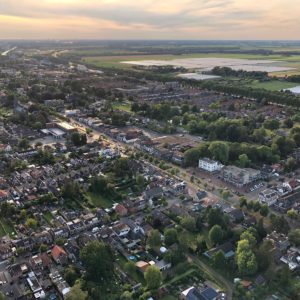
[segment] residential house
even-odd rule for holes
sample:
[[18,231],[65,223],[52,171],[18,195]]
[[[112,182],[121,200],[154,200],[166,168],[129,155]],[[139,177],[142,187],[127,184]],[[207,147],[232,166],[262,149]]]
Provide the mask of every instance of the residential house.
[[57,245],[55,245],[52,250],[51,253],[51,255],[54,261],[58,264],[63,265],[67,264],[68,260],[68,256],[64,249]]
[[54,285],[59,293],[63,298],[64,299],[66,299],[67,295],[70,291],[71,289],[67,283],[63,278],[59,272],[57,271],[55,271],[49,274],[49,276],[51,281]]
[[130,227],[128,225],[121,223],[118,224],[113,227],[113,231],[115,232],[118,237],[123,237],[127,236],[130,231]]
[[229,217],[233,223],[239,223],[243,221],[245,216],[243,211],[242,210],[237,208],[235,208],[231,209],[228,213]]
[[296,269],[300,268],[300,249],[295,247],[291,247],[287,252],[287,253],[280,258],[280,261],[288,266],[291,271],[293,271]]
[[117,215],[122,217],[127,215],[128,211],[126,207],[122,204],[117,204],[115,207],[115,211]]
[[201,291],[199,289],[192,286],[181,293],[179,299],[182,300],[217,300],[219,295],[217,291],[211,287],[208,287],[204,289]]
[[163,189],[160,187],[154,187],[149,189],[144,192],[144,196],[146,200],[156,200],[162,196],[163,196]]
[[223,244],[207,251],[203,254],[210,259],[219,251],[222,251],[226,259],[229,259],[234,257],[235,253],[235,249],[234,245],[230,242],[227,242]]
[[278,233],[275,231],[273,231],[273,232],[267,235],[264,240],[271,241],[275,249],[277,249],[281,252],[282,252],[286,251],[290,244],[287,236],[283,234],[279,233]]

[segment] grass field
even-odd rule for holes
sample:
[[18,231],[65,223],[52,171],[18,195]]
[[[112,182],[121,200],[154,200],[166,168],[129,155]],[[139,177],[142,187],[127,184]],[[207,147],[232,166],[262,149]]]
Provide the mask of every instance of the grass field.
[[114,103],[113,105],[113,109],[122,110],[122,111],[131,112],[131,105],[129,103],[119,102],[118,103]]
[[297,86],[297,84],[295,83],[287,82],[276,80],[271,80],[273,81],[264,82],[254,81],[250,84],[245,84],[248,85],[254,88],[261,88],[273,91],[279,91],[277,90],[288,89]]
[[9,225],[3,217],[1,220],[0,218],[0,235],[3,236],[8,234],[10,237],[14,237],[16,233],[14,227]]
[[53,214],[52,216],[51,212],[47,211],[49,212],[44,213],[43,215],[47,222],[50,224],[53,219]]
[[108,197],[94,193],[90,192],[89,191],[86,195],[88,199],[89,203],[90,203],[97,207],[108,208],[109,208],[113,205],[114,201],[113,201],[112,197]]

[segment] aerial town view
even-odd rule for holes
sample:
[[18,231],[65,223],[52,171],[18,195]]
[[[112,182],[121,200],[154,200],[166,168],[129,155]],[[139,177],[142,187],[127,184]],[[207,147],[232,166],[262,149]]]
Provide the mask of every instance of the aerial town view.
[[128,0],[21,0],[0,0],[0,286],[0,299],[15,300],[39,299],[62,300],[300,300],[300,65],[299,4],[297,0],[264,0],[260,2],[231,0],[146,0],[135,2]]

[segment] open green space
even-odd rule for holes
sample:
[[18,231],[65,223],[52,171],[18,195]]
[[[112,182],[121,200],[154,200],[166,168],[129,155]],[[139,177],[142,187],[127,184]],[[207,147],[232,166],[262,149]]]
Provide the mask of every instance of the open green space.
[[110,208],[113,204],[116,201],[114,201],[112,196],[102,195],[90,192],[89,191],[86,195],[89,203],[97,207],[108,208]]
[[15,229],[14,229],[13,225],[9,224],[9,222],[8,222],[3,218],[1,218],[0,221],[0,236],[9,235],[10,237],[14,237],[16,233]]
[[53,219],[53,214],[52,216],[51,212],[47,211],[49,212],[44,213],[43,215],[47,222],[50,224]]
[[[277,91],[279,90],[292,88],[298,85],[296,84],[298,83],[286,82],[287,81],[274,80],[263,82],[261,82],[257,80],[253,81],[249,85],[250,87],[255,88],[261,88],[273,91]],[[246,85],[248,85],[247,83]]]
[[0,223],[0,237],[2,237],[6,235],[6,232],[5,232],[3,227]]
[[117,103],[113,103],[113,109],[124,111],[129,112],[131,112],[131,107],[130,103],[120,102],[115,102]]
[[[141,273],[136,269],[135,272],[131,273],[130,274],[131,278],[136,282],[138,283],[139,282],[145,285],[145,282],[143,274]],[[121,268],[123,270],[126,272],[126,264],[128,261],[124,256],[120,254],[117,258],[117,262],[118,264]]]

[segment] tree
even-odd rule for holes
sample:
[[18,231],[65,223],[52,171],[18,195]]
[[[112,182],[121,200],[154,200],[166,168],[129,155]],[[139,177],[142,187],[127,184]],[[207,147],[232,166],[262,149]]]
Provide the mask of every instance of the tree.
[[214,254],[212,258],[212,265],[216,268],[220,269],[224,268],[224,267],[226,263],[226,259],[222,250],[220,250],[215,253]]
[[292,219],[297,219],[298,215],[298,213],[295,209],[291,209],[287,211],[287,216]]
[[292,128],[294,124],[294,123],[291,118],[288,118],[284,120],[284,125],[288,128]]
[[196,230],[196,222],[194,218],[192,217],[186,216],[188,217],[183,217],[180,222],[181,226],[187,230],[192,232]]
[[259,238],[260,238],[260,240],[264,238],[267,234],[265,227],[264,229],[263,218],[260,218],[256,226],[257,233]]
[[285,264],[281,269],[279,272],[277,272],[280,285],[285,287],[289,285],[291,281],[291,272],[288,266],[288,265]]
[[274,119],[269,119],[265,121],[263,125],[264,127],[264,128],[272,130],[278,129],[280,124],[278,120]]
[[28,218],[26,221],[25,225],[28,227],[32,229],[36,229],[37,227],[38,221],[33,218]]
[[164,254],[164,259],[168,262],[172,264],[173,267],[179,263],[183,262],[185,259],[184,253],[181,248],[180,250],[179,248],[174,250],[173,249],[168,251]]
[[200,157],[200,153],[198,149],[197,148],[193,148],[186,151],[185,150],[184,157],[184,165],[187,167],[193,166],[197,166]]
[[78,132],[74,132],[73,134],[72,132],[71,139],[72,143],[76,146],[82,146],[86,144],[87,142],[87,138],[86,134],[81,134]]
[[208,210],[207,217],[207,221],[209,225],[209,227],[211,227],[215,225],[219,225],[223,228],[227,227],[226,226],[226,223],[224,219],[224,216],[220,209],[211,208]]
[[253,227],[251,227],[249,228],[242,233],[240,237],[240,240],[246,240],[248,241],[251,248],[253,249],[257,243],[256,236],[257,232],[256,231]]
[[217,160],[223,163],[225,163],[228,161],[229,155],[229,148],[227,144],[223,142],[216,141],[211,143],[208,149],[211,154],[212,157]]
[[240,206],[242,209],[245,205],[247,208],[247,200],[245,196],[241,196],[239,200],[240,204]]
[[209,239],[210,241],[213,245],[218,244],[223,240],[223,232],[222,228],[218,225],[215,225],[210,229],[209,234]]
[[79,198],[82,193],[79,185],[77,182],[72,182],[70,181],[66,183],[65,184],[62,189],[62,197],[69,200],[74,200]]
[[114,164],[113,168],[115,173],[117,177],[123,177],[127,175],[132,175],[132,170],[129,165],[129,159],[124,157],[120,157],[122,158],[117,159]]
[[48,250],[48,246],[45,244],[41,244],[39,248],[39,251],[42,253],[46,252]]
[[21,149],[25,150],[29,148],[29,142],[27,138],[24,138],[20,140],[18,144],[18,147]]
[[64,272],[64,278],[69,285],[72,286],[75,284],[76,280],[80,278],[80,272],[73,267],[74,266],[70,266],[66,268]]
[[251,162],[251,160],[249,159],[247,154],[242,154],[238,156],[240,157],[239,158],[238,163],[240,167],[244,168],[249,166]]
[[265,242],[262,242],[258,250],[256,253],[257,262],[259,271],[262,272],[266,270],[269,266],[271,262],[272,258],[272,255],[269,254],[272,252],[273,245],[272,247],[272,242],[268,241],[263,241]]
[[261,205],[259,201],[256,201],[253,205],[253,210],[256,212],[260,210],[261,209]]
[[3,292],[0,291],[0,300],[5,300],[5,294],[4,296]]
[[225,201],[226,200],[229,198],[230,194],[230,192],[226,190],[222,191],[221,195],[222,193],[222,197]]
[[151,231],[147,241],[147,243],[150,247],[151,249],[156,248],[161,246],[161,236],[159,231],[155,229]]
[[95,193],[102,194],[100,193],[104,194],[107,193],[108,189],[108,183],[105,177],[103,176],[95,176],[97,177],[92,177],[90,185],[90,190]]
[[124,268],[129,275],[132,276],[136,271],[136,266],[134,262],[130,261],[128,261],[124,266]]
[[245,275],[252,275],[256,273],[257,269],[257,263],[255,255],[252,250],[248,240],[244,239],[246,240],[240,240],[238,243],[236,256],[236,260],[238,268],[240,274]]
[[144,274],[145,280],[149,289],[156,289],[160,286],[162,278],[162,276],[160,270],[155,266],[149,266]]
[[124,293],[122,294],[120,299],[123,300],[132,300],[133,298],[133,296],[131,292],[127,291],[124,291],[126,292],[122,292]]
[[165,242],[166,246],[170,246],[178,241],[177,233],[176,229],[172,228],[166,229],[165,228],[164,234]]
[[66,300],[87,300],[88,298],[88,293],[82,290],[81,287],[80,283],[76,283],[71,289],[69,293],[67,295]]
[[288,172],[293,171],[296,167],[297,164],[295,159],[291,157],[287,159],[285,166],[285,170]]
[[276,231],[281,233],[288,234],[290,227],[287,221],[284,217],[285,216],[277,216],[273,214],[270,217],[272,229]]
[[113,261],[113,256],[109,246],[101,242],[97,241],[92,241],[85,246],[81,251],[80,256],[84,266],[86,267],[86,275],[88,279],[95,282],[108,281],[113,277],[113,268],[114,270]]
[[265,217],[269,214],[269,209],[267,204],[263,204],[260,209],[260,214]]
[[142,189],[145,183],[144,176],[142,175],[138,175],[136,178],[136,183],[139,188]]
[[300,246],[300,229],[295,229],[291,231],[290,231],[288,235],[289,241],[297,246]]

